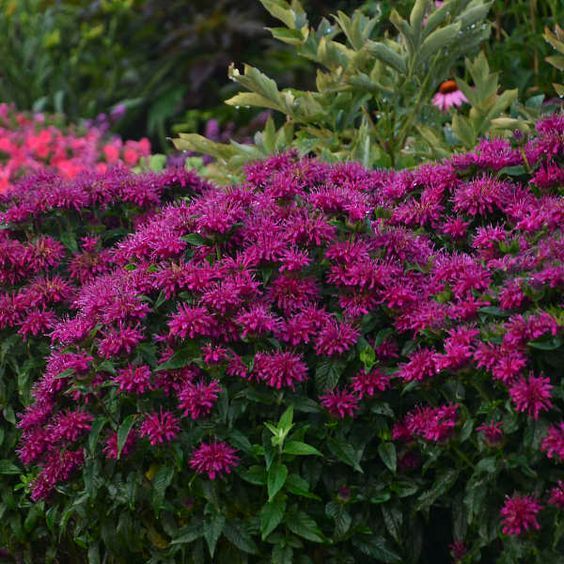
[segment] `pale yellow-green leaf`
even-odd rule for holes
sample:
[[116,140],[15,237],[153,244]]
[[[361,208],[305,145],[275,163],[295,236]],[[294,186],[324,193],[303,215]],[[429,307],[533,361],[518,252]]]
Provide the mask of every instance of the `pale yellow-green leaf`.
[[281,21],[289,28],[294,28],[295,22],[295,13],[290,6],[285,0],[260,0],[261,3],[268,12],[275,18]]
[[454,114],[452,121],[452,129],[457,138],[460,140],[465,147],[470,148],[474,147],[476,140],[476,135],[472,127],[468,121],[465,117],[458,114]]
[[366,46],[367,50],[375,57],[387,65],[393,68],[402,74],[405,74],[407,69],[405,58],[390,47],[380,42],[369,41]]
[[255,68],[249,65],[244,65],[243,75],[233,64],[229,66],[228,74],[229,78],[240,84],[249,91],[260,95],[269,100],[271,104],[281,108],[281,97],[276,82]]
[[237,107],[253,107],[268,108],[276,110],[281,110],[280,106],[265,97],[255,93],[245,93],[239,93],[225,101],[226,104]]
[[494,1],[489,1],[476,4],[472,4],[465,9],[460,15],[457,19],[461,22],[462,28],[466,28],[485,20],[492,5]]
[[554,32],[547,27],[545,27],[545,31],[544,36],[545,40],[556,50],[560,53],[564,55],[564,30],[557,25]]
[[546,61],[560,71],[564,71],[564,56],[560,55],[554,55],[552,56],[546,57]]
[[442,49],[451,45],[458,37],[461,26],[460,22],[457,22],[436,30],[424,40],[418,53],[419,60],[424,63],[432,56]]
[[275,39],[290,45],[297,47],[301,46],[305,42],[309,36],[309,28],[306,27],[300,30],[295,29],[291,29],[280,27],[274,28],[267,28]]
[[175,148],[182,151],[186,150],[213,156],[213,157],[226,160],[236,154],[236,150],[232,146],[214,142],[201,135],[192,133],[181,133],[178,138],[172,139]]
[[409,21],[411,26],[416,33],[419,33],[421,26],[426,10],[430,3],[430,0],[416,0],[414,5],[410,13]]
[[492,107],[488,112],[485,117],[485,122],[488,122],[497,117],[503,112],[517,99],[518,95],[518,89],[513,89],[504,91],[496,100]]

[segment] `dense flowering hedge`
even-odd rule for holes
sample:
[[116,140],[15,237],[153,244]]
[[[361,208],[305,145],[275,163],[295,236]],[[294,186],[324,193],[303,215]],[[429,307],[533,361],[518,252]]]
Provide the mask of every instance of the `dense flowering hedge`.
[[72,178],[81,172],[90,171],[102,172],[113,166],[121,164],[130,167],[137,165],[140,159],[150,155],[150,144],[147,139],[122,141],[118,136],[108,136],[106,127],[101,123],[99,125],[91,124],[87,127],[63,126],[53,118],[41,113],[19,113],[10,105],[0,103],[0,194],[4,192],[16,181],[26,175],[46,170],[56,171],[63,177]]
[[[32,500],[49,504],[49,519],[71,529],[76,543],[96,558],[108,553],[119,561],[219,561],[330,562],[441,562],[449,559],[487,562],[558,561],[563,497],[560,467],[564,454],[562,407],[561,289],[564,282],[562,255],[564,117],[553,117],[539,123],[534,139],[483,141],[474,152],[409,171],[367,171],[354,163],[330,165],[286,153],[248,167],[246,183],[225,189],[200,186],[201,196],[176,202],[139,223],[135,231],[108,251],[87,238],[81,253],[96,262],[111,259],[112,268],[93,277],[68,263],[68,273],[83,285],[73,300],[71,317],[39,323],[41,333],[49,326],[52,346],[44,374],[33,389],[33,403],[20,418],[20,459],[35,469],[29,480]],[[35,217],[21,198],[9,203],[3,220],[22,234],[35,231]],[[20,310],[17,325],[23,338],[34,332],[34,313]],[[4,262],[4,276],[29,277],[26,271]],[[100,195],[109,183],[88,183]]]
[[[49,554],[42,541],[48,536],[48,530],[40,525],[46,507],[26,503],[25,491],[18,491],[16,415],[30,400],[31,386],[44,366],[44,358],[50,351],[48,334],[59,320],[68,316],[79,288],[95,276],[111,270],[113,258],[108,249],[168,201],[199,191],[205,185],[194,174],[179,170],[170,170],[160,174],[151,173],[135,174],[124,168],[113,168],[105,172],[83,172],[71,180],[46,171],[17,182],[6,192],[0,195],[0,345],[0,404],[3,412],[0,421],[0,443],[2,448],[0,502],[2,525],[0,529],[0,549],[4,545],[14,548],[33,544],[33,553],[26,555],[32,562]],[[52,548],[60,544],[57,531],[53,531]]]

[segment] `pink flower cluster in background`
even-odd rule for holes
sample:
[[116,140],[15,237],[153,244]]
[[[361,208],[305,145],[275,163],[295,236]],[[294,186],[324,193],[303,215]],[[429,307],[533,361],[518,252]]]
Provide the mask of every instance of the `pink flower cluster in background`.
[[92,125],[82,127],[72,126],[58,126],[51,117],[38,113],[19,113],[11,106],[0,102],[0,194],[8,190],[15,181],[26,175],[48,170],[58,173],[64,178],[73,178],[83,171],[93,171],[104,172],[108,167],[120,164],[129,167],[138,165],[140,158],[150,156],[151,148],[148,139],[122,141],[118,136],[108,135],[106,129]]

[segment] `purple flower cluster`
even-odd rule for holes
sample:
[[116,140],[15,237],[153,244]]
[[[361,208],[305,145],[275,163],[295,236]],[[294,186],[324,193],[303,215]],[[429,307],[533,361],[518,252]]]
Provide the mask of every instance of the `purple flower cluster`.
[[[200,186],[201,193],[191,201],[177,201],[149,217],[141,217],[134,232],[112,248],[92,277],[84,275],[87,259],[73,263],[82,287],[72,301],[73,314],[65,319],[34,318],[26,332],[51,330],[54,350],[45,373],[34,389],[34,403],[23,416],[22,460],[41,466],[33,497],[45,497],[54,483],[47,465],[59,452],[79,452],[92,417],[104,414],[99,406],[120,403],[119,419],[106,436],[106,456],[116,458],[115,433],[123,417],[134,416],[136,423],[121,455],[128,455],[137,440],[149,454],[152,447],[179,440],[190,449],[190,469],[214,479],[243,462],[232,447],[217,405],[227,411],[229,398],[247,393],[313,399],[332,416],[352,424],[385,395],[397,411],[392,434],[401,468],[414,468],[426,449],[434,445],[447,448],[469,416],[477,420],[475,448],[498,448],[506,430],[499,422],[508,412],[519,421],[547,417],[554,423],[539,447],[551,460],[562,459],[562,435],[556,396],[557,374],[535,360],[535,351],[556,348],[562,332],[553,307],[564,284],[563,205],[557,191],[564,146],[564,117],[553,117],[539,123],[537,134],[520,149],[505,141],[483,141],[474,153],[404,171],[368,171],[353,163],[331,165],[287,153],[247,167],[247,180],[241,185],[220,188]],[[536,527],[537,504],[515,498],[502,512],[507,535]],[[34,255],[37,264],[54,264],[62,258],[56,241],[44,241]],[[73,433],[51,433],[73,415],[80,422]],[[155,201],[149,188],[133,192],[137,206]],[[5,319],[28,320],[29,312],[6,310]],[[85,366],[73,366],[67,377],[59,377],[78,358],[88,359]],[[81,393],[74,404],[68,400],[79,381]],[[96,243],[88,239],[84,253],[96,253]],[[522,167],[521,173],[499,167],[501,156],[505,166]],[[4,214],[13,217],[20,203],[16,201]],[[489,399],[480,405],[480,393]]]

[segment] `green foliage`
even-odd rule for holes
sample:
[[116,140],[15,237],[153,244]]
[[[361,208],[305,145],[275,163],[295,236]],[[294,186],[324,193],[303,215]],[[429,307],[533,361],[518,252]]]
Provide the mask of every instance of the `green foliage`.
[[[544,36],[547,42],[553,47],[556,52],[557,53],[546,58],[547,63],[548,62],[560,72],[564,71],[564,31],[560,26],[556,25],[554,33],[546,27]],[[560,97],[564,96],[564,85],[557,83],[552,83],[557,93]]]
[[500,93],[497,73],[491,73],[484,55],[465,62],[473,83],[472,88],[462,80],[463,90],[472,105],[468,117],[455,116],[452,126],[455,136],[442,133],[445,119],[432,104],[432,97],[440,82],[449,76],[462,56],[474,52],[489,35],[489,23],[485,20],[492,2],[481,0],[453,0],[434,10],[431,1],[421,0],[414,2],[407,20],[393,9],[390,14],[391,32],[382,26],[378,15],[370,16],[358,9],[350,16],[339,10],[331,23],[324,18],[316,29],[311,27],[300,3],[281,0],[263,0],[263,6],[285,26],[270,29],[276,39],[291,46],[298,55],[316,64],[316,90],[280,89],[274,80],[251,65],[244,65],[242,72],[232,64],[228,77],[247,90],[227,99],[230,106],[266,108],[284,115],[285,121],[278,130],[270,120],[262,133],[255,135],[255,145],[245,145],[232,141],[229,145],[216,143],[197,134],[181,134],[174,141],[176,148],[212,155],[219,165],[210,172],[222,180],[234,181],[233,173],[245,162],[293,147],[303,154],[314,153],[327,160],[358,160],[367,166],[406,167],[422,160],[447,156],[457,144],[471,148],[482,135],[525,126],[515,118],[499,120],[517,99],[516,89]]

